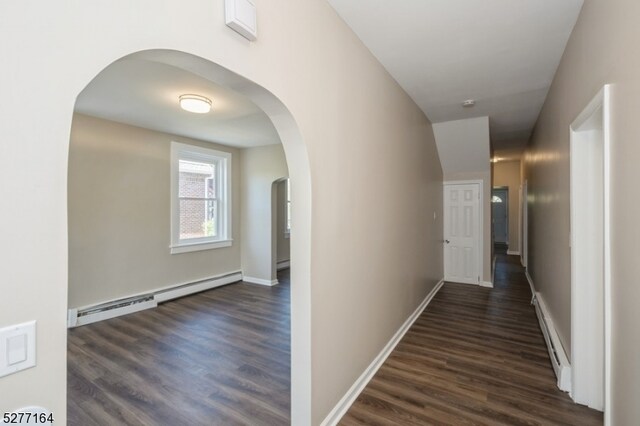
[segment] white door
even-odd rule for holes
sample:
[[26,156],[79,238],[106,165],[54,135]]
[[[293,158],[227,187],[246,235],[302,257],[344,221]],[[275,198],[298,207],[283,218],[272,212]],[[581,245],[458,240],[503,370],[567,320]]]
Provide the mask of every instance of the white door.
[[481,228],[479,215],[480,199],[480,184],[444,184],[444,244],[445,280],[453,282],[479,284],[480,278],[480,264],[479,257]]
[[493,189],[491,202],[492,210],[494,241],[496,243],[508,243],[508,189],[499,188],[501,189]]

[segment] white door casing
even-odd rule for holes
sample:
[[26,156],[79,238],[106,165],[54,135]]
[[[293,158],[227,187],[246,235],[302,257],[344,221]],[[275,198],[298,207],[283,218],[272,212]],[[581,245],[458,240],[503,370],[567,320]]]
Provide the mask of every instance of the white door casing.
[[[509,194],[507,188],[497,188],[492,190],[492,218],[494,242],[508,244],[509,240],[509,234],[508,230],[509,226],[508,213]],[[496,196],[502,201],[498,202],[494,202],[493,197]]]
[[572,388],[571,395],[575,402],[600,410],[604,410],[604,425],[611,425],[611,383],[611,312],[610,225],[609,130],[609,86],[605,86],[570,126],[570,145],[571,177],[570,187],[571,201],[571,348]]
[[444,188],[444,257],[445,281],[473,284],[480,284],[481,269],[480,252],[482,231],[480,213],[481,184],[477,183],[445,183]]
[[521,262],[523,267],[527,268],[528,262],[528,183],[525,179],[522,185],[522,194],[521,198],[522,204],[521,235]]

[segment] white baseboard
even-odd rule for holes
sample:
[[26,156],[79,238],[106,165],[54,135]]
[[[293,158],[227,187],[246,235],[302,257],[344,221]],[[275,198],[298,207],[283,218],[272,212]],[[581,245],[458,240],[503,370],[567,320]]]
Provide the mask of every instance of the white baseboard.
[[267,286],[274,286],[278,284],[279,283],[277,279],[273,280],[269,280],[263,279],[247,276],[243,276],[242,281],[249,283]]
[[532,305],[535,301],[536,295],[535,285],[534,287],[533,281],[528,271],[529,270],[525,270],[525,275],[529,284],[532,296],[531,303]]
[[[156,289],[146,293],[139,293],[127,297],[76,308],[72,308],[68,310],[68,319],[67,324],[69,328],[88,324],[156,307],[159,303],[207,290],[242,280],[242,273],[239,271],[229,273],[193,282],[183,283]],[[125,303],[135,299],[141,299],[142,301],[129,304]]]
[[444,284],[444,280],[440,280],[406,321],[392,337],[382,350],[354,383],[322,422],[320,426],[335,426],[346,413],[353,403],[388,357],[402,338],[425,309],[435,295],[441,288]]
[[288,268],[290,267],[290,260],[285,260],[277,262],[277,271]]
[[486,281],[480,281],[479,284],[480,287],[491,288],[495,287],[494,286],[492,282]]
[[507,255],[518,255],[518,256],[520,255],[520,251],[512,250],[507,250]]
[[242,280],[242,274],[239,270],[231,273],[226,274],[194,282],[173,286],[154,291],[155,299],[159,303],[207,290]]

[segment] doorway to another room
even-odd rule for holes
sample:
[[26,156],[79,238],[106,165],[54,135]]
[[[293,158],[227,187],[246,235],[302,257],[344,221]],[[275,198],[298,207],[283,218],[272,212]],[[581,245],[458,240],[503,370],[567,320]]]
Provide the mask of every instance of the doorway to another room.
[[508,209],[509,201],[509,187],[494,187],[492,190],[491,204],[492,208],[493,240],[495,245],[500,247],[507,248],[509,240],[509,213]]
[[[77,97],[71,130],[68,177],[69,250],[67,404],[68,424],[208,424],[213,417],[226,424],[251,424],[258,418],[271,425],[292,423],[292,395],[295,349],[291,343],[292,294],[300,288],[290,285],[290,253],[296,254],[296,241],[289,247],[291,223],[288,159],[276,124],[266,110],[239,89],[251,87],[248,81],[229,86],[239,76],[201,59],[179,52],[145,51],[116,60],[95,77]],[[300,235],[304,235],[304,223],[294,221]],[[292,186],[303,179],[294,178]]]

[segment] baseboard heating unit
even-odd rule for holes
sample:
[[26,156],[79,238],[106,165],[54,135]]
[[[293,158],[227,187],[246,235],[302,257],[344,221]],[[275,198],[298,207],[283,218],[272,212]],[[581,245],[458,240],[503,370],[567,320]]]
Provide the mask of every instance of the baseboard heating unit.
[[533,301],[542,332],[548,349],[552,365],[557,378],[557,385],[560,390],[567,392],[571,391],[571,368],[570,363],[562,346],[552,321],[548,314],[546,306],[540,297],[540,293],[536,293],[536,296]]
[[243,280],[242,271],[235,271],[229,273],[196,281],[174,285],[149,291],[149,293],[138,295],[106,302],[95,305],[78,308],[69,309],[68,314],[68,328],[76,327],[156,307],[159,304],[174,299]]
[[120,316],[139,311],[156,307],[157,305],[154,295],[150,294],[121,299],[82,309],[69,309],[68,326],[73,327],[84,325]]

